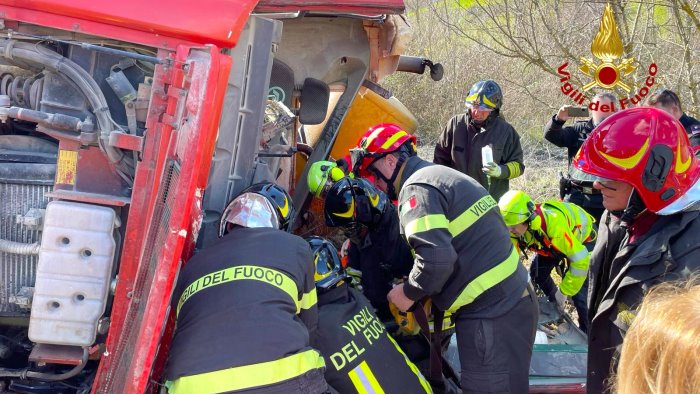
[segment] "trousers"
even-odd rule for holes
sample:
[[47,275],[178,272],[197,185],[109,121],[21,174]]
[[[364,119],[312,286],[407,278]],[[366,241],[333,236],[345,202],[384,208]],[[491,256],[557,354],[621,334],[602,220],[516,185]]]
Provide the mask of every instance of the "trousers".
[[501,316],[489,319],[481,318],[470,318],[468,314],[463,314],[457,311],[455,324],[459,356],[461,367],[461,383],[463,393],[528,393],[529,370],[539,311],[533,288],[529,285],[518,303],[509,311]]

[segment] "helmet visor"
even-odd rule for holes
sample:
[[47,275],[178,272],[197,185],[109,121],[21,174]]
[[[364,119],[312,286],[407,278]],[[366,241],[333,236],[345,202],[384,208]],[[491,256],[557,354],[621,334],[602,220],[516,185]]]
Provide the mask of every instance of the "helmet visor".
[[493,112],[495,108],[483,103],[475,102],[466,102],[466,108],[470,110],[474,110],[482,112]]
[[274,208],[267,198],[257,193],[244,193],[236,198],[227,206],[222,215],[219,232],[219,236],[223,236],[226,232],[227,226],[230,223],[252,228],[258,228],[263,227],[280,229],[279,219]]
[[568,173],[572,181],[579,182],[588,182],[592,183],[596,181],[603,183],[613,181],[613,180],[593,175],[576,168],[577,167],[570,166]]

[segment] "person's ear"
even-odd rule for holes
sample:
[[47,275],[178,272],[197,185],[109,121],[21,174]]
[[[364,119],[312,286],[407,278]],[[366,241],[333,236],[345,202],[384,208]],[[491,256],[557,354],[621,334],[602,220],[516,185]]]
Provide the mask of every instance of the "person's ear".
[[392,169],[396,166],[398,162],[398,158],[394,155],[392,154],[388,154],[390,155],[385,156],[385,158],[387,161],[387,165]]
[[680,119],[682,117],[683,113],[678,106],[674,104],[672,107],[673,115],[676,119]]

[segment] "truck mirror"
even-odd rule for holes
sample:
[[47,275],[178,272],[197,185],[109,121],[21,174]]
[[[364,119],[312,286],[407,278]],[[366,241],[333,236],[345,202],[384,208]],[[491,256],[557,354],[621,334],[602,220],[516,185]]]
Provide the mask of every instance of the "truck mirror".
[[437,81],[441,80],[444,74],[443,66],[439,63],[434,63],[430,60],[422,57],[418,57],[401,55],[397,66],[397,71],[404,72],[408,72],[418,74],[423,74],[427,65],[430,70],[430,76],[432,80]]
[[299,120],[301,124],[308,125],[314,125],[322,123],[326,117],[328,107],[330,91],[329,86],[323,81],[312,78],[305,78],[300,97]]
[[444,70],[443,66],[439,63],[434,63],[436,64],[429,65],[430,69],[430,75],[432,80],[436,81],[440,81],[443,77],[444,73]]

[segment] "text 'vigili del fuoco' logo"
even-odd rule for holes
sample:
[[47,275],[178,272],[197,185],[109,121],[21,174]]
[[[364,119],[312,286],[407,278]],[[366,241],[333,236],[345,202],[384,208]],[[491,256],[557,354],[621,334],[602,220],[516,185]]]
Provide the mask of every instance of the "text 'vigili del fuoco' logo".
[[[571,75],[567,70],[568,62],[561,65],[558,69],[558,73],[562,76],[560,80],[562,93],[570,97],[579,105],[583,105],[587,98],[585,93],[595,87],[612,90],[618,87],[626,92],[628,97],[619,98],[619,110],[639,103],[648,95],[651,88],[654,84],[657,67],[655,63],[650,64],[648,68],[648,74],[642,87],[631,96],[632,87],[624,80],[638,68],[634,64],[634,58],[619,59],[623,53],[623,46],[614,17],[611,6],[607,4],[597,33],[591,45],[591,52],[601,63],[597,63],[589,58],[581,57],[579,71],[593,79],[578,90],[569,82]],[[610,105],[600,105],[597,101],[588,103],[589,109],[605,112],[613,112],[617,110],[614,102]]]

